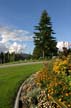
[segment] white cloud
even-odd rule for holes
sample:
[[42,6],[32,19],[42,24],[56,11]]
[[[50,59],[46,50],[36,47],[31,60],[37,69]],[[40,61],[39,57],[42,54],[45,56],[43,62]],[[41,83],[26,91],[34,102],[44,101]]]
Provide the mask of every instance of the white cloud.
[[63,51],[63,47],[66,47],[68,50],[69,46],[69,42],[65,42],[61,41],[57,43],[57,48],[61,51]]
[[6,43],[6,42],[11,40],[12,41],[30,41],[34,39],[32,37],[34,36],[30,35],[30,33],[24,30],[14,29],[13,29],[6,27],[0,27],[0,35],[2,39],[1,38],[0,43]]
[[[0,53],[2,51],[6,51],[4,50],[8,51],[7,50],[11,52],[11,51],[15,51],[16,53],[19,52],[20,52],[26,48],[25,45],[26,47],[25,43],[23,46],[20,44],[24,43],[24,41],[32,41],[33,39],[33,34],[32,36],[29,32],[22,29],[13,29],[8,27],[0,26],[0,46],[1,48]],[[22,42],[23,43],[21,43],[21,42]]]
[[26,45],[23,45],[22,47],[22,45],[15,42],[9,47],[9,52],[12,53],[13,52],[17,53],[24,52],[22,51],[26,49]]

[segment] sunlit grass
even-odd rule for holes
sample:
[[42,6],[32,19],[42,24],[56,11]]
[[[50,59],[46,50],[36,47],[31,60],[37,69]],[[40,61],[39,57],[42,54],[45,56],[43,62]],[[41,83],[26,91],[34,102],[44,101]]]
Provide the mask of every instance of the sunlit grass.
[[14,102],[15,97],[18,89],[22,82],[27,78],[33,73],[34,73],[39,70],[42,66],[42,64],[34,64],[32,65],[18,66],[13,67],[1,68],[0,69],[0,108],[13,108]]

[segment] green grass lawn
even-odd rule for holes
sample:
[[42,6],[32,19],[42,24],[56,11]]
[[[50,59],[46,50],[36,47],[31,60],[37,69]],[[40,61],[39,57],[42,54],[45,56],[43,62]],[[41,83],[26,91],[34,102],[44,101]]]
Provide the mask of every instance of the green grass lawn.
[[13,108],[15,97],[19,87],[23,81],[27,78],[33,73],[34,73],[39,70],[42,66],[42,64],[35,64],[31,65],[19,66],[10,67],[2,68],[0,68],[0,108]]

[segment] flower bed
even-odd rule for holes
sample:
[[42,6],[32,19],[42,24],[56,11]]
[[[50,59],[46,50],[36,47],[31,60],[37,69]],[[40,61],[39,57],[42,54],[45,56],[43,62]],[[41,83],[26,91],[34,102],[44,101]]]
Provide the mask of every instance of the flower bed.
[[48,93],[46,88],[43,88],[39,86],[40,85],[36,83],[37,75],[41,72],[37,72],[37,73],[31,76],[26,82],[23,86],[22,89],[20,97],[19,108],[61,108],[52,100],[51,99]]
[[71,108],[71,63],[70,56],[69,56],[66,58],[63,57],[62,59],[56,59],[50,63],[48,65],[45,61],[44,64],[44,68],[35,74],[30,77],[23,87],[21,93],[20,99],[21,107],[18,108]]

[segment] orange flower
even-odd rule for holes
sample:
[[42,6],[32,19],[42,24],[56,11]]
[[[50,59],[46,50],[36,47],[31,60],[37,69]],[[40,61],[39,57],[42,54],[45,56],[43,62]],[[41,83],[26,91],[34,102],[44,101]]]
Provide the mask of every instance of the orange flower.
[[64,95],[68,96],[70,94],[67,93]]

